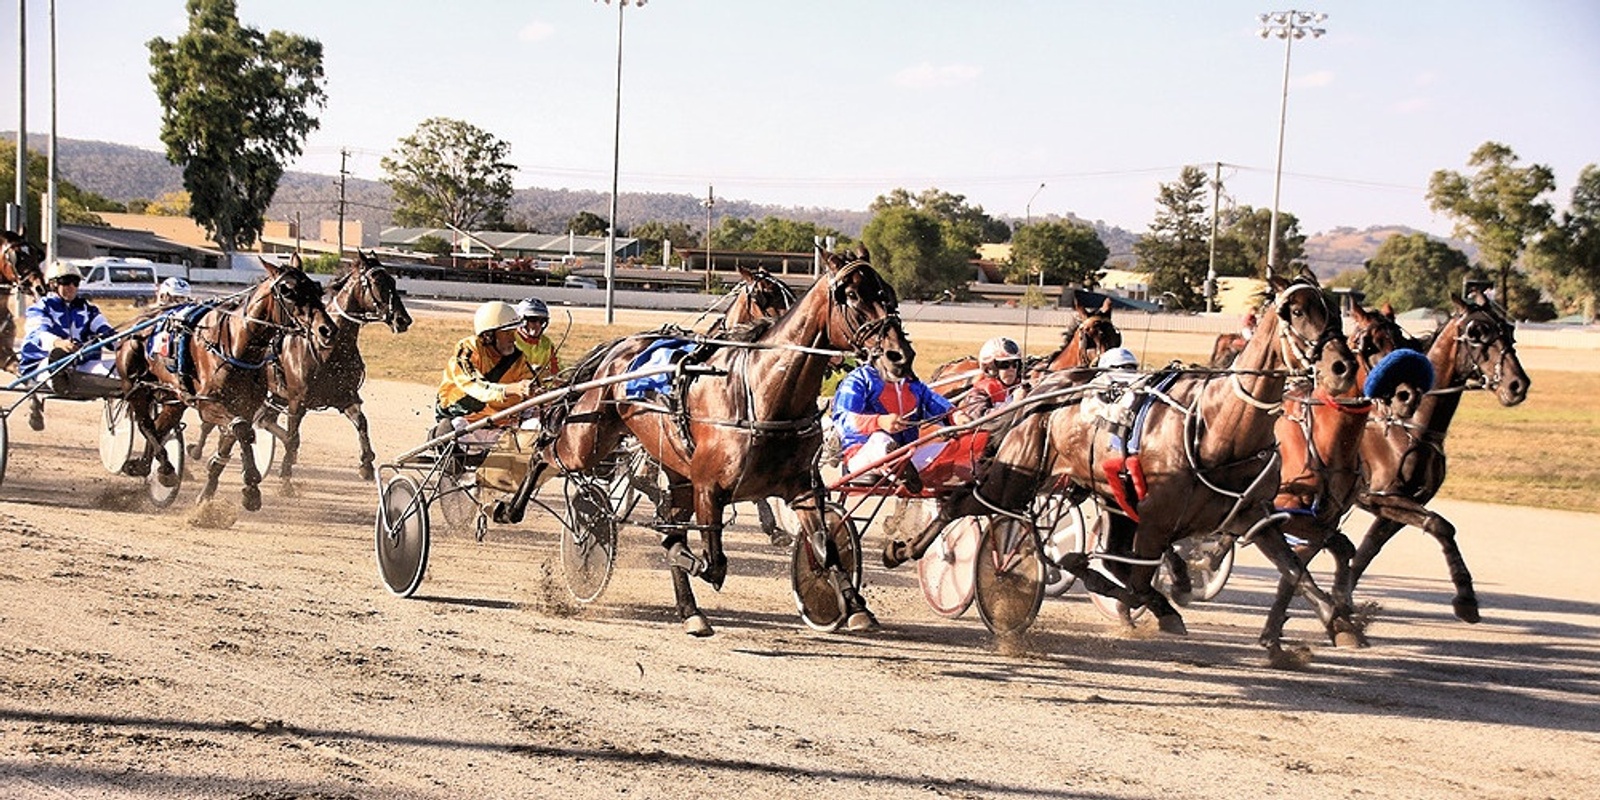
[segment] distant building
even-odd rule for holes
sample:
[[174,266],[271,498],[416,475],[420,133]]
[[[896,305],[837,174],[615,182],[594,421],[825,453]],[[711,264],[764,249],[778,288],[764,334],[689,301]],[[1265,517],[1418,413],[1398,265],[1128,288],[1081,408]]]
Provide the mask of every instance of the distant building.
[[[400,251],[415,251],[418,240],[431,236],[452,244],[454,256],[465,258],[492,258],[503,261],[520,260],[565,263],[586,262],[604,263],[607,238],[566,234],[557,235],[513,232],[470,231],[465,235],[446,228],[412,228],[390,227],[379,233],[379,247]],[[618,261],[640,257],[642,250],[640,241],[634,238],[618,237],[615,257]]]

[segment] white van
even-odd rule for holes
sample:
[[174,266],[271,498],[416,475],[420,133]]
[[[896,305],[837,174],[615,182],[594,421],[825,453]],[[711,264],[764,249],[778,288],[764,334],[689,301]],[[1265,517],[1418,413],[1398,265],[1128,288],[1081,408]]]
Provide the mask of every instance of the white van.
[[159,281],[156,264],[146,259],[124,259],[108,257],[101,258],[72,261],[84,276],[80,286],[80,293],[91,299],[129,299],[139,306],[154,300]]

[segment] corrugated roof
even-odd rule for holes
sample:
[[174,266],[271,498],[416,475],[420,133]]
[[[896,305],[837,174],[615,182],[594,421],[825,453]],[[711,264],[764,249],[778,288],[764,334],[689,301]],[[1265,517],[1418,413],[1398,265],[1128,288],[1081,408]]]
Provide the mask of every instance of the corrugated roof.
[[[565,254],[569,252],[569,237],[565,234],[546,234],[518,232],[469,231],[471,239],[446,228],[413,228],[391,227],[383,230],[380,235],[380,243],[384,246],[412,246],[423,236],[430,236],[454,243],[460,242],[464,249],[481,248],[482,244],[472,242],[472,237],[497,250]],[[607,241],[606,237],[574,236],[570,238],[571,253],[604,255]],[[619,251],[632,247],[638,239],[618,236],[615,243]]]

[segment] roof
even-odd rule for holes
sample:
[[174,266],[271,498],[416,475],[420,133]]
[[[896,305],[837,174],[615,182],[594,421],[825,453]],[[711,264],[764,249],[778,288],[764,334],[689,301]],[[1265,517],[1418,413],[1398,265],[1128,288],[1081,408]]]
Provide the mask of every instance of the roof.
[[94,248],[110,251],[131,251],[179,256],[187,256],[192,249],[147,231],[72,224],[61,224],[57,236],[68,237]]
[[[516,232],[468,231],[469,236],[463,236],[447,228],[413,228],[389,227],[380,232],[380,245],[387,247],[411,247],[424,236],[432,236],[448,242],[458,243],[463,251],[481,249],[485,244],[494,249],[511,251],[604,256],[607,239],[602,237]],[[633,246],[638,240],[634,238],[618,237],[615,243],[619,251]]]

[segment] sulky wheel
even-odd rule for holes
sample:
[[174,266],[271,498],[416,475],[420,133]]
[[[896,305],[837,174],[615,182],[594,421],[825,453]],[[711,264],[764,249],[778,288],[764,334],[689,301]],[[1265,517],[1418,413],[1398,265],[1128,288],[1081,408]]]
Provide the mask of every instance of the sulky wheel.
[[975,563],[975,598],[980,616],[991,632],[997,635],[1015,634],[1025,630],[1032,624],[1041,606],[1044,594],[1044,563],[1040,556],[1037,536],[1030,525],[1012,518],[1000,516],[994,519],[984,532]]
[[607,586],[613,571],[618,541],[618,524],[607,492],[603,484],[587,481],[577,485],[569,500],[567,524],[561,529],[560,558],[569,591],[579,603],[587,604],[597,599]]
[[120,398],[107,398],[103,404],[103,413],[99,439],[99,453],[102,464],[109,473],[121,474],[132,457],[136,428],[126,401]]
[[0,484],[3,484],[8,461],[9,449],[9,441],[7,429],[7,414],[0,412]]
[[269,474],[276,455],[278,442],[277,438],[265,429],[256,428],[252,450],[255,464],[259,474],[265,476]]
[[917,574],[924,597],[931,609],[941,617],[954,618],[961,616],[971,605],[974,596],[975,562],[983,532],[982,525],[977,517],[964,517],[949,523],[918,561]]
[[[1142,606],[1136,609],[1129,609],[1126,604],[1116,598],[1089,592],[1089,598],[1098,611],[1107,618],[1116,621],[1120,621],[1130,625],[1142,617],[1146,609]],[[1102,553],[1107,551],[1110,525],[1106,524],[1091,528],[1088,544],[1090,553]],[[1126,586],[1122,580],[1114,576],[1103,559],[1092,558],[1090,567],[1120,586]]]
[[185,467],[186,450],[184,444],[181,426],[172,428],[162,443],[168,460],[174,469],[173,483],[170,487],[162,485],[158,474],[159,470],[156,463],[152,462],[146,481],[148,498],[156,508],[165,508],[171,505],[178,496]]
[[1176,592],[1168,564],[1164,562],[1155,579],[1155,587],[1181,606],[1192,602],[1205,602],[1213,599],[1222,591],[1229,579],[1234,565],[1236,552],[1235,537],[1219,532],[1188,537],[1173,543],[1173,549],[1177,557],[1187,568],[1190,586],[1188,593]]
[[837,504],[826,504],[824,530],[807,533],[807,529],[814,529],[816,519],[814,511],[801,510],[794,513],[801,518],[811,514],[811,521],[802,523],[791,552],[791,585],[798,612],[807,626],[822,632],[836,631],[844,622],[849,612],[844,597],[845,582],[859,591],[863,576],[858,533],[853,522]]
[[1101,512],[1097,501],[1088,499],[1080,503],[1072,503],[1064,498],[1050,499],[1065,505],[1060,514],[1054,515],[1055,523],[1042,537],[1042,550],[1047,562],[1045,594],[1049,597],[1061,597],[1076,583],[1076,576],[1070,572],[1057,566],[1061,559],[1068,554],[1087,552],[1088,543],[1097,531],[1106,527],[1110,521]]
[[397,475],[381,488],[375,526],[375,549],[380,576],[391,593],[401,597],[410,597],[420,585],[425,571],[430,544],[430,530],[427,501],[416,482],[408,476]]

